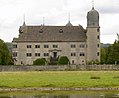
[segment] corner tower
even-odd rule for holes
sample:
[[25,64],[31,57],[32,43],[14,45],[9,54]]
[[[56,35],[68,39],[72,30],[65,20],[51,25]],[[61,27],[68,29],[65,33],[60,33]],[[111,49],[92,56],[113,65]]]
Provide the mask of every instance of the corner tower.
[[89,61],[93,61],[98,60],[100,63],[100,32],[99,19],[99,15],[98,10],[97,12],[94,8],[94,5],[91,10],[91,12],[90,10],[87,14],[87,33],[86,31],[87,39],[87,63]]

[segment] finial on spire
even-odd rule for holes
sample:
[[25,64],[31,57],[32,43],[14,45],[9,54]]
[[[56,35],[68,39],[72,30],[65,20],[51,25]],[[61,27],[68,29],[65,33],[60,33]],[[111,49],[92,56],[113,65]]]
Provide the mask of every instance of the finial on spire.
[[92,0],[92,9],[94,9],[94,0]]
[[24,13],[23,20],[25,23],[25,15]]
[[45,17],[43,17],[43,27],[45,24]]
[[70,22],[70,13],[68,13],[68,24],[67,22],[66,26],[73,26]]
[[25,15],[24,13],[23,20],[23,26],[27,25],[25,23]]
[[70,22],[70,13],[68,13],[68,22]]

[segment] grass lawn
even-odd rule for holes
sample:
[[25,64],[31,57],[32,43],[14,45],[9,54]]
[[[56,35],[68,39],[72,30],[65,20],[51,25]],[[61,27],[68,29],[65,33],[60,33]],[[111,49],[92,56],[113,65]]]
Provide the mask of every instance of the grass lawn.
[[38,72],[0,72],[0,87],[15,88],[33,87],[119,87],[119,71],[40,71]]

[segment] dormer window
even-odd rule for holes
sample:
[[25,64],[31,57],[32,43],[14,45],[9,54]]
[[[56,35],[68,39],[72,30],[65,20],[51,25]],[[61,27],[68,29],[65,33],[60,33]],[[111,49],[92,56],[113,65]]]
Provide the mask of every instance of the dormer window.
[[60,28],[59,33],[63,33],[63,30],[61,29]]
[[40,29],[39,33],[43,33],[43,31],[44,30]]
[[23,33],[23,28],[20,27],[19,29],[19,33]]

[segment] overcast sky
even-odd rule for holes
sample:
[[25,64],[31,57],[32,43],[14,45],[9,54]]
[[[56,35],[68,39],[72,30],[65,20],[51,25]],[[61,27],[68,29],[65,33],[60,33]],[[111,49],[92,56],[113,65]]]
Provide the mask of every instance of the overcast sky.
[[[18,37],[19,33],[18,31],[20,26],[23,24],[24,18],[24,13],[25,15],[25,20],[27,25],[41,25],[43,22],[43,17],[45,17],[45,25],[65,25],[68,21],[68,13],[70,13],[70,20],[72,24],[78,26],[79,24],[86,28],[87,22],[86,18],[87,12],[91,10],[92,6],[92,0],[0,0],[0,38],[2,39],[6,42],[11,42],[13,38],[14,37]],[[104,43],[113,43],[117,36],[116,34],[119,33],[119,0],[95,0],[94,3],[95,9],[100,13],[100,17],[101,37],[101,42]]]

